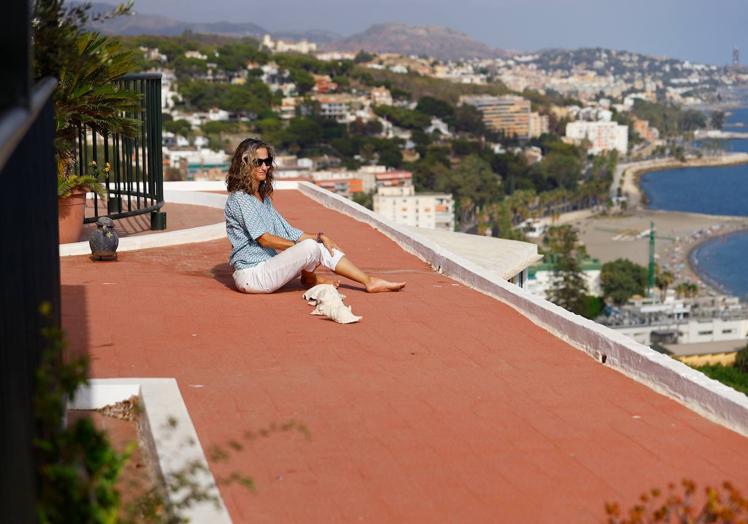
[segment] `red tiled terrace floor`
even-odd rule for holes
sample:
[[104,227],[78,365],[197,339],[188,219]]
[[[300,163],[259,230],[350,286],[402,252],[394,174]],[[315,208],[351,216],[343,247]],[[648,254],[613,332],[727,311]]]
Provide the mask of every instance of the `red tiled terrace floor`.
[[[167,203],[159,210],[167,214],[167,231],[172,231],[219,223],[224,221],[224,213],[222,209],[212,208],[204,206],[185,204]],[[120,237],[159,233],[164,231],[154,231],[150,229],[150,212],[121,219],[115,220],[115,229]],[[96,229],[96,223],[90,223],[85,226],[79,241],[87,241],[92,230]],[[92,201],[87,200],[86,217],[95,217]]]
[[63,320],[75,347],[89,351],[95,377],[176,377],[204,448],[241,438],[243,433],[295,418],[310,428],[311,441],[296,433],[282,433],[250,442],[227,463],[210,463],[217,476],[239,471],[253,475],[258,489],[254,495],[237,486],[220,488],[234,522],[601,522],[605,500],[632,505],[643,491],[685,478],[713,486],[730,479],[736,486],[748,487],[748,441],[597,362],[538,327],[506,305],[444,277],[366,225],[318,205],[297,192],[280,191],[274,201],[290,221],[308,231],[325,230],[365,269],[409,282],[405,292],[370,296],[352,287],[343,291],[354,312],[365,317],[360,324],[340,325],[312,316],[297,284],[269,296],[239,294],[231,288],[227,240],[121,254],[117,263],[93,263],[85,257],[62,258]]

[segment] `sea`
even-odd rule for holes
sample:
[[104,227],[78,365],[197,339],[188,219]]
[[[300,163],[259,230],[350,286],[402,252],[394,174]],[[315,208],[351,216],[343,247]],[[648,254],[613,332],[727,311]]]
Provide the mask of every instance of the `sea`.
[[[652,209],[701,213],[713,215],[731,215],[748,216],[748,164],[730,166],[674,169],[649,173],[641,177],[641,187],[647,196],[648,206]],[[712,239],[698,246],[691,254],[691,261],[694,267],[704,279],[726,292],[748,301],[748,231],[742,231]],[[748,132],[748,108],[732,109],[726,119],[724,129]],[[748,152],[748,139],[723,141],[723,146],[726,151]]]

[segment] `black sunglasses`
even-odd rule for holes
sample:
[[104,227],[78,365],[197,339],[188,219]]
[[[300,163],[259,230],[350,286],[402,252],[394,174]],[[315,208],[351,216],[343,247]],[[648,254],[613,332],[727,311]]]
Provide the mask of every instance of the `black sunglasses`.
[[253,164],[255,167],[259,167],[263,164],[264,164],[268,167],[272,167],[273,158],[269,156],[267,158],[263,159],[258,158],[253,160]]

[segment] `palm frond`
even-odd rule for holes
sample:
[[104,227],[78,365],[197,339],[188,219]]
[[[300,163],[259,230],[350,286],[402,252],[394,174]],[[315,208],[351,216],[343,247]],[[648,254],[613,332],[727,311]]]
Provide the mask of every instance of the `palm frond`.
[[107,197],[104,185],[100,182],[96,176],[90,175],[70,175],[68,176],[58,176],[58,198],[64,198],[68,197],[76,190],[91,191],[96,192],[102,199]]

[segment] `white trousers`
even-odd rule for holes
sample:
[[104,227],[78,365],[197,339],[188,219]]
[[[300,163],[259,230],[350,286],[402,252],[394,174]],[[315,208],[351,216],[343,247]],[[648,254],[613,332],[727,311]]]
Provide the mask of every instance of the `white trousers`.
[[268,260],[260,263],[255,266],[235,271],[233,277],[237,290],[247,293],[271,293],[282,287],[298,275],[303,270],[311,272],[320,265],[334,271],[344,253],[334,248],[332,256],[325,246],[311,239],[307,239],[279,253]]

